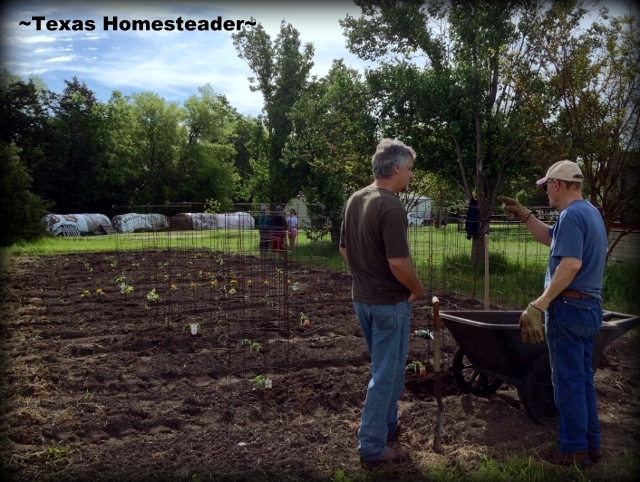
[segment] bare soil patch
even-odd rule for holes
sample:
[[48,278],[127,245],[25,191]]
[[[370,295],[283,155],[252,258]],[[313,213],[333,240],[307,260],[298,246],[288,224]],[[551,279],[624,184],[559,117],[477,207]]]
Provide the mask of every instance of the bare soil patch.
[[[431,343],[418,337],[412,340],[409,361],[420,360],[427,366],[426,377],[408,371],[405,392],[401,400],[402,437],[396,442],[411,451],[412,462],[371,471],[358,461],[356,433],[369,377],[369,357],[350,303],[349,275],[291,265],[284,274],[264,260],[252,263],[225,255],[223,277],[216,257],[200,258],[199,279],[181,279],[175,291],[176,271],[166,280],[162,270],[144,271],[144,255],[132,253],[115,260],[102,254],[14,258],[2,284],[5,288],[1,322],[2,368],[0,435],[0,459],[3,478],[16,481],[59,481],[330,480],[338,467],[355,480],[425,480],[424,469],[439,463],[461,474],[476,468],[486,456],[501,461],[514,456],[531,457],[537,464],[555,444],[556,426],[539,425],[529,417],[520,402],[516,388],[506,383],[487,399],[460,392],[449,369],[456,347],[450,336],[444,336],[442,387],[446,411],[441,454],[432,448],[436,414]],[[633,480],[627,462],[638,461],[640,426],[640,371],[637,329],[608,346],[596,375],[603,443],[604,461],[588,470],[591,477],[612,480]],[[269,280],[274,287],[285,281],[272,279],[274,274],[289,277],[298,289],[286,299],[265,296]],[[414,329],[431,326],[427,296],[414,307]],[[127,266],[127,277],[136,291],[124,295],[115,280],[119,267]],[[250,381],[263,372],[274,379],[272,389],[257,389]],[[195,337],[184,327],[191,317],[208,316]],[[442,309],[471,308],[469,303],[456,303],[453,297],[442,295]],[[236,298],[228,294],[231,271],[238,280]],[[155,301],[145,297],[156,285],[161,298]],[[197,300],[196,293],[209,288],[207,301]],[[301,324],[300,311],[311,319],[308,328]],[[157,253],[153,266],[162,266],[162,253]],[[572,478],[576,469],[556,469]]]

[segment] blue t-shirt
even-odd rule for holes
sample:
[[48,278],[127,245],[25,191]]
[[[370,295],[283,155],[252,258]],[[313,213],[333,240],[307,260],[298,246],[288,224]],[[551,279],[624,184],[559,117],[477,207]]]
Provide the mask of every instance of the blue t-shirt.
[[552,239],[550,250],[550,258],[545,279],[545,288],[547,287],[560,262],[562,257],[569,257],[576,258],[582,261],[582,266],[567,288],[567,289],[581,292],[602,301],[602,288],[608,241],[604,224],[601,215],[589,201],[583,200],[575,200],[560,213],[557,223],[549,229]]

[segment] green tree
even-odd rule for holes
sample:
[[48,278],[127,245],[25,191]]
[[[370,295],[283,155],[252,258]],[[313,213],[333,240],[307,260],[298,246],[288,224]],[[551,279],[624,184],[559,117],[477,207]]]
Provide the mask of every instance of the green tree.
[[498,0],[438,2],[403,2],[356,0],[364,15],[360,18],[346,17],[341,23],[345,30],[348,48],[363,59],[384,61],[379,69],[368,76],[379,100],[378,109],[385,135],[402,138],[417,149],[419,156],[416,162],[419,168],[438,171],[451,177],[462,189],[467,199],[477,199],[480,216],[480,236],[473,239],[472,252],[475,259],[483,252],[484,238],[497,197],[505,179],[532,168],[527,155],[528,140],[521,129],[529,120],[503,74],[503,59],[509,50],[516,50],[527,34],[528,23],[516,21],[527,16],[526,2]]
[[41,219],[46,213],[49,206],[38,196],[32,192],[31,187],[32,179],[25,164],[20,158],[20,149],[12,143],[8,144],[2,140],[0,144],[0,217],[2,221],[2,230],[0,230],[0,246],[6,246],[24,239],[32,239],[43,235],[45,231]]
[[[139,119],[131,97],[123,96],[121,92],[116,90],[112,94],[108,102],[96,107],[96,114],[100,119],[98,135],[106,148],[100,154],[103,158],[99,164],[102,168],[98,174],[98,183],[105,187],[111,194],[109,205],[126,205],[134,203],[134,198],[144,176],[144,172],[138,162],[138,152],[139,144],[136,133],[140,130],[138,126]],[[105,214],[110,210],[104,210]]]
[[264,126],[262,130],[254,128],[252,140],[249,144],[253,157],[251,164],[253,176],[246,185],[246,190],[251,193],[254,201],[271,201],[283,204],[300,191],[305,168],[300,163],[295,167],[283,161],[282,152],[292,130],[292,124],[287,114],[306,89],[314,51],[312,44],[301,45],[298,31],[289,23],[282,21],[279,33],[274,43],[259,22],[254,28],[244,30],[233,35],[233,40],[240,57],[246,60],[256,77],[250,78],[251,83],[250,90],[262,92],[264,101],[262,121]]
[[283,157],[285,164],[308,169],[308,173],[302,181],[302,187],[316,234],[322,235],[329,231],[335,244],[338,240],[343,206],[349,195],[373,181],[370,160],[376,144],[376,121],[370,112],[370,96],[366,85],[357,71],[346,67],[343,60],[336,60],[326,77],[312,83],[291,110],[289,117],[293,125],[293,131],[286,146]]
[[232,141],[237,114],[222,95],[215,94],[210,85],[199,88],[200,96],[191,96],[184,104],[187,141],[183,148],[178,171],[180,179],[176,192],[177,199],[199,202],[215,200],[223,210],[230,208],[237,189],[239,178],[233,164],[233,157],[236,153]]
[[[539,151],[542,158],[552,155],[546,164],[566,158],[578,161],[585,175],[586,193],[591,203],[600,208],[607,231],[624,217],[639,220],[640,177],[638,176],[640,147],[638,143],[640,104],[640,77],[637,72],[640,61],[640,25],[637,17],[629,15],[611,18],[605,6],[599,9],[599,18],[588,28],[581,27],[587,14],[594,9],[594,5],[576,1],[555,3],[548,9],[539,11],[527,47],[539,57],[535,69],[526,69],[514,62],[512,73],[518,94],[524,99],[537,123],[529,129],[537,129],[543,136]],[[622,230],[609,246],[609,255],[620,239],[635,227]]]
[[133,105],[136,119],[134,135],[136,158],[135,157],[138,186],[132,196],[132,202],[140,204],[164,204],[169,201],[173,201],[172,196],[175,192],[178,184],[180,160],[181,154],[187,141],[186,128],[183,123],[185,115],[184,110],[175,102],[166,103],[164,99],[152,92],[132,93]]
[[48,157],[48,149],[52,141],[52,132],[50,118],[53,94],[47,90],[38,88],[32,80],[25,82],[5,70],[0,79],[0,139],[7,144],[13,143],[20,151],[20,157],[28,173],[33,179],[34,193],[44,198],[52,199],[55,193],[56,185],[54,179],[55,171]]
[[99,154],[103,150],[98,134],[100,120],[94,109],[99,103],[94,94],[85,84],[74,77],[71,81],[65,81],[66,86],[62,94],[56,96],[56,102],[54,106],[54,116],[51,121],[54,133],[54,138],[47,148],[49,161],[52,169],[50,182],[51,196],[56,204],[56,209],[62,213],[100,212],[101,202],[108,195],[97,181],[98,174],[100,170],[98,163],[102,158]]

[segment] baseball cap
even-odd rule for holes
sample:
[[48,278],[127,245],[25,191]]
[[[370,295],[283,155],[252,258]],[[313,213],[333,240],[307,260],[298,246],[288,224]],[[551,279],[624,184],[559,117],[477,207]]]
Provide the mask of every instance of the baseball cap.
[[536,181],[536,185],[542,185],[548,182],[549,179],[555,179],[573,182],[583,182],[584,177],[579,167],[575,162],[568,160],[561,160],[552,165],[547,171],[546,176]]

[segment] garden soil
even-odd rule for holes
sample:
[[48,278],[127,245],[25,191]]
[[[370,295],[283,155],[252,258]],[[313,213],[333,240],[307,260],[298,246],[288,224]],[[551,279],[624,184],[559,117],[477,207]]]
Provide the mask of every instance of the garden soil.
[[[410,450],[411,462],[374,466],[359,462],[356,434],[369,378],[369,357],[350,303],[350,278],[347,273],[287,265],[287,305],[272,313],[288,313],[286,323],[265,312],[252,312],[252,296],[283,275],[275,260],[262,260],[253,283],[245,272],[248,261],[219,253],[200,259],[206,281],[182,278],[178,285],[176,269],[166,276],[160,271],[136,273],[150,255],[142,253],[96,254],[13,258],[3,276],[0,453],[2,480],[23,481],[190,481],[341,480],[341,471],[352,480],[429,480],[425,473],[438,467],[465,475],[490,459],[498,462],[521,456],[571,479],[637,480],[640,426],[640,373],[637,329],[628,333],[607,347],[595,376],[603,440],[603,461],[589,468],[552,468],[543,459],[556,444],[556,426],[536,423],[523,408],[516,388],[506,383],[488,398],[461,392],[449,367],[457,346],[445,329],[443,352],[442,391],[445,410],[441,450],[434,451],[433,442],[437,410],[432,363],[433,341],[412,337],[409,362],[420,361],[427,368],[425,377],[409,369],[400,405],[402,434],[390,444]],[[171,308],[170,296],[188,290],[214,290],[213,303],[197,305],[213,312],[204,313],[196,337],[185,324],[189,314]],[[433,326],[429,295],[415,304],[413,329]],[[442,309],[479,308],[440,292]],[[262,292],[254,298],[272,309],[283,302],[275,291],[271,299]],[[251,322],[256,328],[252,339],[244,337],[233,324]],[[264,358],[265,377],[272,379],[272,388],[266,388],[259,367]],[[243,316],[227,316],[242,298]],[[117,278],[122,266],[127,266],[127,281]],[[237,292],[232,294],[229,273],[236,278]]]

